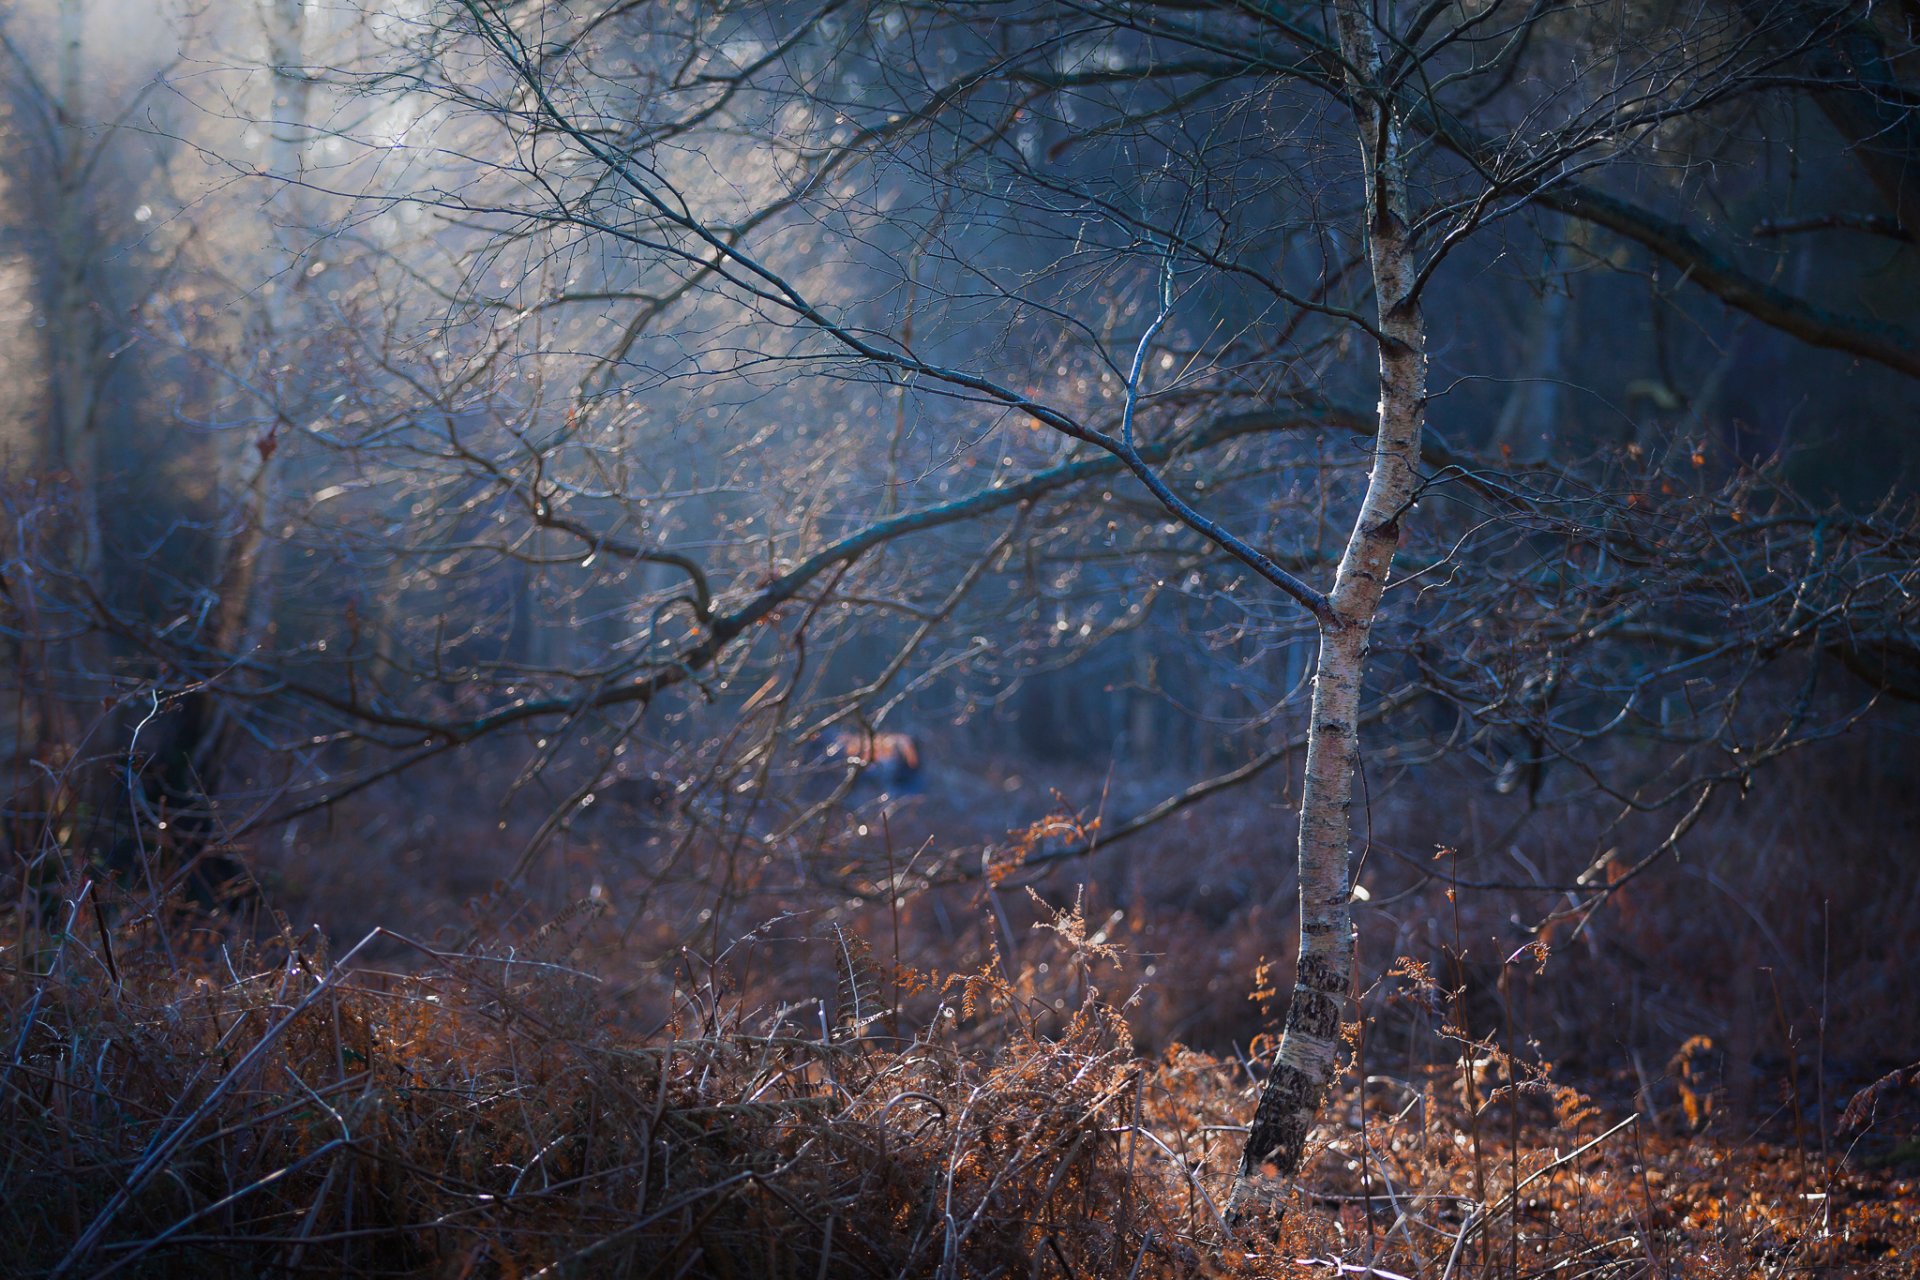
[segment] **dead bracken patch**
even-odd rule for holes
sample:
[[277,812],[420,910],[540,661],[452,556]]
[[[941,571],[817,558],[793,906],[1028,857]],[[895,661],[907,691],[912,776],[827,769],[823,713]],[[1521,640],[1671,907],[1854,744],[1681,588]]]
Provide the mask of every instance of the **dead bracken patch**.
[[[1774,1147],[1658,1135],[1534,1079],[1504,1090],[1487,1062],[1480,1094],[1437,1067],[1424,1078],[1348,1077],[1306,1184],[1282,1220],[1227,1230],[1221,1197],[1255,1088],[1243,1065],[1177,1047],[1150,1057],[1136,1052],[1122,1013],[1088,990],[1069,1012],[995,966],[922,989],[945,994],[912,1029],[827,1017],[817,1006],[749,1015],[715,982],[686,985],[667,1024],[647,1033],[628,1028],[594,979],[531,948],[420,953],[418,972],[388,973],[281,938],[260,948],[167,946],[151,929],[84,935],[15,930],[5,975],[0,1203],[14,1274],[39,1276],[288,1275],[821,1277],[1544,1276],[1909,1275],[1920,1253],[1912,1177]],[[1066,951],[1085,941],[1067,912],[1050,929]]]

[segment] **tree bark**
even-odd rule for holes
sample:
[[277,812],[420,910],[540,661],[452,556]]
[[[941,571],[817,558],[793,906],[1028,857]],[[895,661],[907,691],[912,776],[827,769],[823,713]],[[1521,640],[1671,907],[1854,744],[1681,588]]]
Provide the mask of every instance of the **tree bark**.
[[1580,267],[1576,237],[1583,237],[1585,225],[1570,220],[1561,240],[1553,246],[1543,273],[1539,302],[1533,308],[1523,376],[1512,387],[1493,430],[1492,443],[1523,464],[1543,460],[1548,452],[1546,446],[1560,424],[1564,398],[1564,356],[1572,299],[1572,287],[1567,278]]
[[[280,445],[279,430],[285,422],[284,400],[299,397],[299,376],[290,349],[275,350],[273,363],[288,376],[273,376],[275,419],[261,435],[226,451],[224,491],[238,504],[238,521],[224,553],[216,587],[219,599],[214,646],[222,652],[241,654],[259,644],[269,619],[272,587],[269,532],[275,520],[280,488],[272,460]],[[265,308],[266,341],[277,346],[291,343],[302,311],[296,294],[302,283],[303,251],[295,239],[305,233],[304,162],[312,87],[304,66],[306,12],[303,0],[260,0],[269,60],[267,111],[272,178],[286,184],[285,215],[289,224],[272,261],[276,282]]]
[[1408,231],[1400,128],[1372,90],[1381,61],[1377,35],[1360,0],[1339,0],[1335,13],[1364,156],[1370,260],[1379,312],[1379,423],[1368,486],[1340,562],[1321,627],[1299,827],[1299,893],[1301,916],[1297,973],[1279,1052],[1251,1126],[1230,1203],[1237,1218],[1264,1208],[1276,1210],[1305,1159],[1308,1137],[1336,1074],[1341,1022],[1353,964],[1350,869],[1351,801],[1359,750],[1358,727],[1370,629],[1379,607],[1404,520],[1414,496],[1426,398],[1425,324],[1413,288],[1417,273]]
[[83,59],[85,12],[83,0],[61,0],[58,11],[58,100],[54,106],[59,121],[54,234],[54,303],[49,345],[56,421],[53,463],[66,473],[75,526],[75,572],[95,589],[101,586],[102,540],[99,495],[99,385],[101,378],[101,325],[89,269],[95,242],[84,192],[90,149],[85,126]]
[[[277,520],[280,469],[273,462],[287,418],[286,400],[300,396],[302,379],[291,347],[302,316],[296,290],[301,282],[303,253],[295,238],[304,232],[302,187],[312,84],[303,67],[306,16],[304,0],[259,0],[270,64],[265,118],[269,124],[271,176],[288,185],[283,242],[271,259],[275,286],[264,307],[262,341],[272,349],[268,382],[274,396],[271,424],[260,434],[224,445],[220,458],[222,498],[234,506],[233,527],[215,570],[211,646],[221,655],[250,656],[268,636],[273,598],[271,529]],[[144,782],[150,805],[172,815],[170,845],[181,860],[197,867],[194,896],[208,906],[222,899],[244,868],[228,855],[207,851],[223,834],[218,799],[228,780],[236,736],[214,689],[200,686],[180,699],[161,748],[155,751]]]

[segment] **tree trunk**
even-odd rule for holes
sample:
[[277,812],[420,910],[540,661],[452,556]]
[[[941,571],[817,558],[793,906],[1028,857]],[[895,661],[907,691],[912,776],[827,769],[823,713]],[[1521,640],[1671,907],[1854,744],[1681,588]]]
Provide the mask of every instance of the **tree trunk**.
[[1564,406],[1565,350],[1571,307],[1570,275],[1579,268],[1586,227],[1569,219],[1550,255],[1544,273],[1538,305],[1532,308],[1533,326],[1528,340],[1524,375],[1512,387],[1493,430],[1492,443],[1520,462],[1537,462],[1547,458],[1549,444],[1560,424]]
[[1413,289],[1416,273],[1408,232],[1399,127],[1366,92],[1380,65],[1377,37],[1360,0],[1339,0],[1337,23],[1363,150],[1371,265],[1379,313],[1379,426],[1369,484],[1343,553],[1320,634],[1299,829],[1300,934],[1297,973],[1280,1049],[1251,1126],[1230,1203],[1238,1218],[1263,1208],[1276,1210],[1304,1160],[1309,1134],[1335,1076],[1342,1013],[1351,978],[1353,943],[1350,910],[1350,808],[1359,748],[1358,724],[1369,637],[1400,537],[1400,525],[1414,497],[1426,397],[1425,325]]
[[[214,647],[225,653],[243,654],[259,644],[269,619],[272,587],[269,532],[275,520],[279,494],[273,458],[281,442],[277,433],[286,420],[286,401],[301,398],[300,380],[292,350],[273,351],[273,420],[262,434],[225,452],[224,490],[239,506],[237,525],[225,550],[216,588],[219,599]],[[287,185],[281,207],[289,225],[278,233],[284,243],[271,260],[277,279],[265,307],[266,341],[278,348],[290,343],[299,326],[302,308],[296,295],[303,281],[303,250],[297,239],[305,234],[304,163],[312,85],[304,67],[306,13],[304,0],[260,0],[270,62],[268,111],[270,169],[274,179]]]
[[[304,388],[293,346],[302,318],[296,291],[302,280],[304,154],[312,85],[303,68],[306,14],[303,0],[259,0],[270,66],[265,117],[269,126],[271,175],[287,185],[281,247],[271,257],[275,285],[264,306],[262,340],[270,349],[271,420],[265,431],[225,445],[220,458],[222,499],[234,506],[233,527],[215,571],[211,646],[216,654],[249,657],[267,638],[273,595],[271,530],[277,519],[279,471],[272,461],[281,444],[279,428],[289,421],[287,403],[300,400]],[[225,895],[222,887],[240,875],[242,867],[226,854],[208,852],[221,835],[219,796],[228,781],[235,736],[215,690],[201,686],[180,699],[161,747],[154,752],[144,783],[150,805],[171,815],[169,844],[180,860],[198,866],[197,898],[210,903]]]
[[101,324],[88,270],[96,245],[84,191],[91,150],[85,127],[83,56],[85,16],[84,0],[61,0],[58,11],[58,100],[55,106],[59,124],[55,201],[53,317],[47,345],[50,358],[56,421],[53,463],[66,474],[76,537],[74,570],[95,590],[101,587],[102,537],[98,489],[100,448],[97,436],[101,366]]

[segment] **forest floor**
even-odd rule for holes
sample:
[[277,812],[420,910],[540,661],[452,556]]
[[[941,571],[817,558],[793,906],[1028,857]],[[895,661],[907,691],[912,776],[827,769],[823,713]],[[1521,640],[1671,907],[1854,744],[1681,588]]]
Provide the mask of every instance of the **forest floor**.
[[371,946],[337,956],[289,932],[256,947],[204,931],[163,932],[79,911],[55,931],[12,925],[0,995],[0,1220],[13,1276],[237,1276],[1152,1277],[1897,1277],[1920,1275],[1920,1147],[1913,1142],[1915,1080],[1891,1080],[1822,1132],[1776,1133],[1798,1111],[1785,1107],[1760,1132],[1724,1123],[1715,1093],[1680,1094],[1685,1114],[1608,1105],[1483,1041],[1459,1040],[1456,1061],[1371,1068],[1360,1031],[1300,1189],[1281,1215],[1229,1228],[1225,1198],[1259,1082],[1245,1061],[1167,1044],[1148,1053],[1094,983],[1108,946],[1077,912],[1057,912],[1041,931],[1054,959],[943,975],[883,966],[858,933],[831,930],[838,984],[831,1002],[748,1008],[728,964],[686,968],[663,1021],[636,1028],[611,986],[575,965],[587,913],[516,941],[430,952],[388,935],[375,941],[415,952],[415,965],[367,964]]
[[[902,803],[868,804],[793,861],[688,841],[678,829],[566,834],[514,890],[500,882],[524,846],[484,809],[423,793],[376,799],[372,820],[295,832],[248,854],[264,889],[224,921],[166,912],[105,880],[17,898],[0,922],[0,1273],[23,1276],[840,1277],[1403,1277],[1407,1280],[1920,1276],[1920,1070],[1920,1003],[1907,959],[1920,950],[1920,887],[1889,880],[1884,853],[1899,836],[1866,820],[1834,829],[1819,806],[1783,787],[1703,824],[1689,855],[1565,919],[1538,920],[1595,851],[1578,812],[1528,830],[1470,796],[1376,798],[1360,863],[1359,951],[1348,1055],[1300,1185],[1280,1216],[1229,1227],[1227,1196],[1290,986],[1293,882],[1273,849],[1277,802],[1211,805],[1132,842],[1050,862],[1130,804],[1102,775],[1052,780],[1053,811],[1035,820],[1004,800],[1020,779],[980,767]],[[1419,846],[1438,812],[1462,815],[1460,849]]]

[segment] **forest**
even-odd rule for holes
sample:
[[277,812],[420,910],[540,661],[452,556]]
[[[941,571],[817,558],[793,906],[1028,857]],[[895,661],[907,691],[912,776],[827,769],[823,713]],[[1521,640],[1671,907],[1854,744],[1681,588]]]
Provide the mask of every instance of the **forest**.
[[0,0],[0,1276],[1071,1280],[1655,1280],[1920,1276],[1920,2],[1862,0]]

